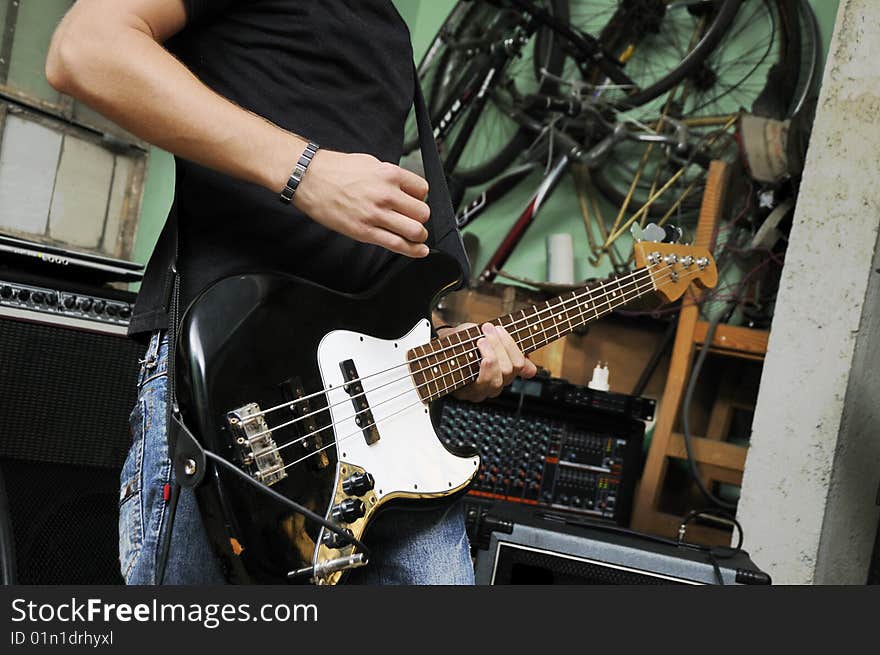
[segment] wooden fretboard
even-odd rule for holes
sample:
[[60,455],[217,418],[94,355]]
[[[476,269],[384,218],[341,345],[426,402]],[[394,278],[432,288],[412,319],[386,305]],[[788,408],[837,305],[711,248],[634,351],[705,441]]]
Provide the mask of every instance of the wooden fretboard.
[[[576,328],[597,319],[634,299],[654,290],[655,286],[648,268],[640,268],[625,276],[567,293],[545,302],[499,317],[490,323],[505,328],[523,352],[527,354],[570,333]],[[475,342],[483,336],[481,329],[475,326],[437,339],[408,351],[407,356],[410,371],[422,400],[426,402],[437,399],[472,382],[478,377],[481,358]]]

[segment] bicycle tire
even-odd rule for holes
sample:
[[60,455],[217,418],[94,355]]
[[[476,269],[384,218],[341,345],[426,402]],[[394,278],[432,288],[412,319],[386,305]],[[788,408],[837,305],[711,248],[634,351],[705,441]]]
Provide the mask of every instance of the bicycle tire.
[[[456,23],[452,29],[452,37],[459,36],[463,33],[459,28],[463,25],[471,29],[479,29],[479,24],[474,21],[484,7],[478,2],[461,1],[454,6],[419,65],[420,76],[425,73],[424,61],[427,56],[435,57],[440,72],[435,71],[428,88],[424,89],[431,119],[434,124],[438,123],[443,87],[455,86],[459,79],[442,74],[445,68],[451,66],[449,49],[438,54],[432,50],[451,21]],[[459,164],[451,174],[464,186],[474,186],[488,181],[502,173],[535,137],[527,128],[515,128],[510,138],[503,140],[484,160],[471,164]],[[565,57],[563,50],[548,34],[545,29],[539,29],[534,36],[534,47],[539,55],[532,60],[532,71],[536,79],[540,79],[539,62],[545,62],[549,72],[557,76],[561,72]],[[552,13],[567,21],[568,0],[547,0]],[[404,153],[413,152],[418,146],[417,136],[411,134],[404,144]],[[544,80],[539,88],[547,92],[555,92],[557,87],[550,80]],[[473,133],[486,126],[479,123],[488,119],[481,115]],[[469,5],[463,15],[461,7]]]
[[[755,106],[762,105],[766,112],[780,112],[779,118],[786,118],[786,109],[793,106],[797,87],[793,83],[779,87],[778,80],[798,80],[802,62],[800,39],[798,3],[787,0],[767,0],[768,9],[776,12],[776,20],[780,26],[780,62],[774,65],[780,69],[769,74],[765,86],[753,101]],[[591,178],[594,186],[613,206],[620,207],[625,201],[628,189],[623,189],[609,178],[607,169],[600,168],[592,172]],[[648,215],[653,218],[664,216],[673,205],[662,198],[654,202],[648,210]],[[694,193],[682,203],[681,210],[691,210],[699,208],[701,193]],[[779,97],[780,87],[783,91],[783,97]]]
[[623,110],[640,106],[656,98],[676,85],[699,67],[717,46],[732,23],[744,0],[717,0],[720,4],[714,19],[703,36],[690,52],[688,52],[678,65],[668,73],[649,86],[628,97],[618,105],[618,109]]

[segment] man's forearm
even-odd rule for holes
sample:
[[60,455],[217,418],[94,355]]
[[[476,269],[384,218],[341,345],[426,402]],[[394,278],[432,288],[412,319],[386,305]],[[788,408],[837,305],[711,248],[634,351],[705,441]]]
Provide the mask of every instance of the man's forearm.
[[[87,2],[80,12],[76,5],[61,24],[53,39],[47,61],[47,77],[55,88],[91,106],[133,134],[170,152],[205,166],[279,192],[306,142],[227,100],[207,87],[156,40],[168,35],[153,33],[153,27],[148,22],[122,14],[103,16],[97,23]],[[160,25],[159,29],[175,29],[172,21]]]
[[[141,138],[186,159],[280,193],[307,142],[227,100],[206,86],[160,44],[185,27],[186,17],[183,0],[77,0],[53,36],[46,66],[47,79],[56,89],[82,101]],[[313,220],[342,235],[415,258],[428,255],[426,223],[431,212],[424,200],[429,188],[425,179],[390,162],[381,162],[369,153],[343,153],[322,149],[315,155],[292,203]]]

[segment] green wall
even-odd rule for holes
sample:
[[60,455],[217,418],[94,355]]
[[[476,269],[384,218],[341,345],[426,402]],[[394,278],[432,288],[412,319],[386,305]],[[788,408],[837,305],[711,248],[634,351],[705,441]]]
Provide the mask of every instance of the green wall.
[[[607,268],[594,269],[586,262],[587,242],[571,176],[566,177],[542,208],[538,218],[511,257],[505,269],[516,275],[536,279],[544,279],[546,268],[545,241],[549,234],[568,231],[573,237],[576,257],[575,270],[576,279],[605,275]],[[151,155],[143,203],[142,216],[138,231],[135,252],[138,262],[146,263],[165,219],[173,190],[173,162],[168,154],[154,149]],[[540,174],[535,174],[467,229],[479,238],[480,248],[474,266],[475,272],[480,269],[521,212],[540,180]],[[393,0],[411,29],[416,60],[420,59],[444,19],[454,5],[456,0]],[[810,0],[818,19],[826,53],[837,11],[838,0]]]

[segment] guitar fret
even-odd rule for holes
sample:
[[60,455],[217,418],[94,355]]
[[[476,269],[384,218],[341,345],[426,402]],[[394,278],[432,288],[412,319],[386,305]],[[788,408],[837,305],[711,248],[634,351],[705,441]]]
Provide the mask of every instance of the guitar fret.
[[[433,356],[434,351],[430,343],[425,345],[432,348],[430,354],[425,354],[425,346],[422,347],[424,359],[423,360],[425,373],[427,380],[427,388],[432,399],[438,393],[439,389],[436,379],[436,360]],[[429,391],[433,383],[435,391],[433,392]]]
[[452,349],[453,359],[453,368],[457,368],[459,373],[461,385],[462,387],[466,382],[466,359],[464,353],[464,349],[461,345],[461,332],[456,332],[449,336],[448,338],[451,345],[454,337],[458,343],[453,345]]
[[556,311],[559,306],[563,306],[560,304],[555,306],[551,306],[551,317],[553,321],[553,325],[556,332],[557,339],[560,338],[559,322],[560,322]]
[[445,394],[449,386],[447,380],[451,370],[448,359],[449,361],[448,353],[444,351],[444,345],[442,340],[435,340],[431,342],[439,378],[439,382],[443,385],[443,391],[437,393]]
[[619,276],[614,279],[617,285],[617,295],[615,299],[617,300],[617,304],[621,304],[622,300],[626,298],[626,296],[621,287],[620,280]]
[[[653,272],[649,266],[626,276],[613,278],[604,283],[564,293],[553,299],[496,318],[492,324],[505,329],[523,353],[532,352],[572,332],[578,327],[609,313],[619,306],[657,286]],[[482,330],[475,326],[413,348],[407,354],[407,363],[420,398],[424,401],[436,400],[453,390],[461,388],[479,377],[481,358],[476,342],[483,337]],[[643,282],[651,281],[650,285],[639,284]]]
[[[568,325],[568,331],[570,332],[574,330],[574,326],[572,323],[572,319],[571,312],[579,307],[576,298],[576,292],[570,292],[567,299],[564,304],[566,308],[564,313],[567,319]],[[567,304],[572,301],[575,301],[574,308],[567,307]]]
[[[538,323],[531,322],[530,327],[530,336],[532,340],[532,349],[535,350],[542,346],[538,346],[535,337],[542,333],[538,331],[543,329],[543,327],[540,320]],[[540,316],[540,305],[536,305],[533,307],[534,311],[534,316]],[[543,342],[540,344],[543,345]]]

